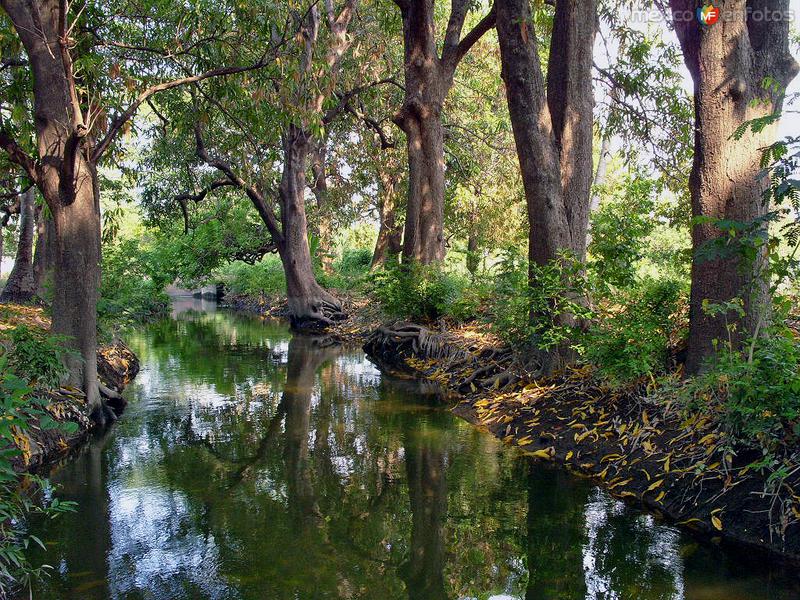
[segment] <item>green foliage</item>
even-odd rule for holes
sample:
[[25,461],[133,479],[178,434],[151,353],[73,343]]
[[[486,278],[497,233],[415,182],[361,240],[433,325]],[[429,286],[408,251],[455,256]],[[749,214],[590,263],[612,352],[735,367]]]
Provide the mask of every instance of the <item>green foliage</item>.
[[169,309],[169,299],[162,291],[170,280],[169,276],[158,252],[143,248],[140,240],[128,239],[106,246],[104,250],[101,289],[101,297],[98,303],[98,315],[103,326],[124,327],[161,316]]
[[629,177],[617,188],[612,193],[592,216],[591,241],[589,248],[590,259],[589,263],[601,282],[611,286],[621,287],[633,285],[637,279],[639,262],[644,258],[647,245],[647,237],[654,229],[656,222],[652,215],[655,205],[653,196],[655,184],[652,180],[638,177]]
[[619,290],[611,297],[600,302],[594,320],[583,337],[582,348],[583,357],[589,362],[597,366],[600,374],[612,384],[622,384],[665,370],[671,337],[681,326],[681,308],[685,303],[688,289],[682,282],[669,279],[662,280],[646,279],[635,287]]
[[220,277],[229,292],[236,294],[242,294],[255,297],[264,294],[272,296],[286,293],[286,280],[280,259],[273,255],[269,255],[253,266],[242,262],[233,262],[221,269]]
[[508,249],[499,263],[494,287],[491,294],[491,316],[493,329],[510,344],[523,346],[532,344],[543,350],[575,342],[577,338],[577,322],[592,317],[586,301],[588,288],[583,265],[567,253],[548,264],[529,266],[527,259],[523,258],[516,249]]
[[476,308],[474,300],[464,294],[469,284],[466,280],[446,271],[442,266],[437,264],[430,265],[411,264],[387,268],[375,274],[373,278],[373,292],[387,313],[394,316],[425,322],[431,322],[443,317],[449,317],[459,320],[466,320],[475,316]]
[[333,262],[333,273],[324,273],[321,268],[317,268],[317,281],[325,287],[334,289],[349,290],[363,287],[370,281],[370,270],[372,258],[372,250],[368,248],[349,248],[345,247],[340,258]]
[[740,445],[759,448],[767,455],[773,455],[782,445],[795,445],[800,437],[800,343],[795,332],[783,324],[789,302],[785,298],[776,304],[777,320],[760,337],[748,340],[739,350],[727,342],[719,345],[717,355],[707,372],[690,382],[686,391],[695,410],[720,412],[722,422],[736,443]]
[[16,375],[37,388],[46,389],[58,386],[62,377],[67,373],[62,359],[65,352],[62,338],[50,335],[42,330],[30,328],[24,325],[20,325],[10,331],[9,338],[5,345],[5,354],[8,369]]
[[[47,495],[37,493],[49,485],[47,481],[38,477],[21,475],[14,470],[13,461],[20,453],[15,444],[15,439],[25,436],[35,421],[41,428],[55,425],[44,409],[45,401],[40,398],[26,381],[12,372],[10,360],[3,356],[0,360],[0,596],[22,589],[33,580],[45,576],[48,566],[34,567],[27,558],[28,551],[34,544],[46,549],[41,540],[28,531],[28,522],[32,516],[37,515],[53,518],[65,512],[74,510],[74,503],[60,501]],[[30,333],[19,333],[20,345],[30,344]]]

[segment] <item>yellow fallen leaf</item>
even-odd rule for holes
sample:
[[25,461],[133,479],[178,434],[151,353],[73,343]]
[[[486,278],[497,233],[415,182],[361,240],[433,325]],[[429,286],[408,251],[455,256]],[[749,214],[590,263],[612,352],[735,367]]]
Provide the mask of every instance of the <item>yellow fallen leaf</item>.
[[722,523],[720,519],[720,518],[715,515],[710,518],[712,519],[711,520],[713,525],[717,530],[722,531],[723,527]]
[[647,491],[652,491],[656,489],[661,486],[664,482],[664,480],[662,479],[657,481],[650,485],[647,489]]
[[555,449],[552,447],[547,447],[549,448],[524,453],[527,455],[538,459],[547,460],[551,460],[555,454]]

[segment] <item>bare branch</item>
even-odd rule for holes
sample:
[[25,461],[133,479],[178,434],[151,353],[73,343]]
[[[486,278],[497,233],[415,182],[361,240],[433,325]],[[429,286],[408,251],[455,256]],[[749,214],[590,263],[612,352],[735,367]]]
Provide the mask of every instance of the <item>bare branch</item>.
[[0,146],[7,154],[10,161],[23,168],[30,179],[34,182],[39,182],[37,165],[37,161],[22,149],[16,141],[11,136],[7,131],[0,129]]

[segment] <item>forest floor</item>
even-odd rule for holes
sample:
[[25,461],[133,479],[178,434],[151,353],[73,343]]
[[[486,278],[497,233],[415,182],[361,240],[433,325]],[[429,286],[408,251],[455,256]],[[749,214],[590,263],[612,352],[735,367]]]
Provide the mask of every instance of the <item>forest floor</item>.
[[[15,459],[15,468],[21,471],[34,471],[61,459],[86,439],[93,429],[93,424],[88,417],[85,396],[81,391],[67,386],[40,392],[45,400],[44,409],[59,427],[41,427],[38,419],[34,418],[26,434],[15,436],[15,441],[22,454]],[[115,396],[119,395],[138,372],[139,364],[137,357],[121,340],[110,343],[98,349],[98,372],[101,384]],[[6,346],[9,341],[9,332],[16,327],[25,326],[34,331],[45,332],[50,329],[50,320],[41,307],[5,304],[0,307],[0,345]],[[118,414],[124,409],[124,399],[108,397],[107,401]]]
[[[552,377],[537,379],[522,368],[526,361],[491,334],[486,324],[452,325],[442,321],[430,329],[414,324],[388,320],[373,300],[344,296],[343,304],[350,318],[334,327],[329,334],[343,341],[363,343],[368,356],[388,374],[436,381],[452,404],[454,413],[537,459],[561,464],[578,476],[591,478],[614,497],[641,506],[658,517],[719,543],[734,541],[767,551],[793,562],[800,561],[800,464],[777,472],[751,466],[762,457],[760,452],[732,447],[713,411],[698,413],[687,410],[672,391],[648,381],[617,389],[599,380],[590,367],[569,368]],[[284,303],[240,298],[230,306],[279,318],[285,312]]]

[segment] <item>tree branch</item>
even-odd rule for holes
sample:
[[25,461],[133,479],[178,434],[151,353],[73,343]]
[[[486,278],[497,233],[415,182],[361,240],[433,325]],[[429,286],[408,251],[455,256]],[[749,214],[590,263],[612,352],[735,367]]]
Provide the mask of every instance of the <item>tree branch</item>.
[[39,180],[38,176],[37,161],[22,149],[16,141],[11,136],[7,131],[0,129],[0,146],[7,154],[10,161],[23,168],[30,179],[36,184]]
[[149,98],[157,93],[189,84],[196,83],[214,77],[219,77],[248,72],[262,68],[268,64],[265,55],[259,61],[251,65],[234,67],[233,66],[216,68],[197,75],[184,77],[152,86],[143,91],[123,113],[113,121],[106,136],[99,142],[94,151],[91,158],[95,164],[100,160],[105,152],[126,123],[132,118],[140,106]]
[[[458,64],[481,37],[490,30],[495,27],[496,17],[496,11],[494,2],[488,14],[470,31],[457,44],[449,45],[445,42],[442,60],[448,67],[454,71]],[[459,35],[461,30],[459,28]]]
[[233,185],[244,191],[250,199],[267,227],[275,243],[279,244],[283,242],[283,236],[281,228],[273,211],[260,191],[254,187],[247,184],[233,169],[227,162],[219,158],[211,157],[205,147],[202,137],[202,131],[199,124],[195,124],[196,153],[201,160],[223,173]]

